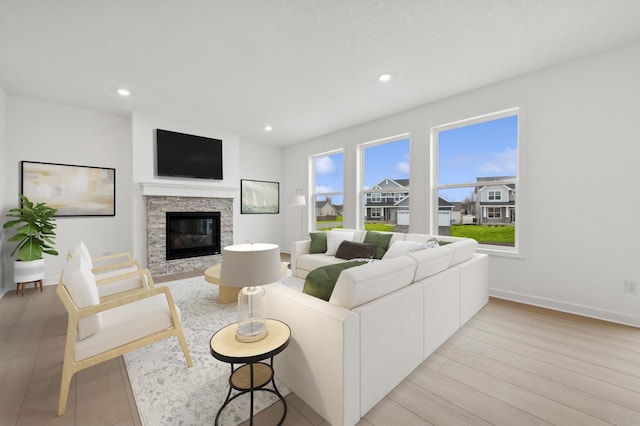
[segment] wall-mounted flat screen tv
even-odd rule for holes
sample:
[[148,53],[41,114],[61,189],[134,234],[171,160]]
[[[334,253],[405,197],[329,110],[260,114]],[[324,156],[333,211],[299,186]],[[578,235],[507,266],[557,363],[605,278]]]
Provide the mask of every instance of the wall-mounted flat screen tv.
[[223,180],[222,140],[187,134],[160,129],[156,129],[156,141],[157,175],[167,177],[182,177]]

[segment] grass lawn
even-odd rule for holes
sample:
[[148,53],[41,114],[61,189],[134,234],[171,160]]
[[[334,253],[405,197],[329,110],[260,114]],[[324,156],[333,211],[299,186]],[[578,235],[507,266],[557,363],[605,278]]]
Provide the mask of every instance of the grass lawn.
[[480,243],[490,244],[493,243],[497,243],[505,245],[514,245],[515,241],[515,226],[497,226],[475,225],[452,225],[450,232],[451,236],[472,238],[476,240]]

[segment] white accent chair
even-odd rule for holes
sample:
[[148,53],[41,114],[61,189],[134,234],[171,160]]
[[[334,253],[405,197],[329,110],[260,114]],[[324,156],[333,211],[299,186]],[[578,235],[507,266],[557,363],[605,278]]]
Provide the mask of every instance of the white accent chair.
[[58,411],[59,416],[63,415],[66,408],[70,384],[74,374],[79,371],[160,340],[174,336],[178,338],[188,367],[193,366],[180,321],[179,310],[174,304],[170,290],[166,287],[154,287],[150,272],[146,269],[128,273],[131,277],[136,274],[139,282],[138,289],[131,290],[101,298],[99,293],[94,274],[83,256],[73,256],[67,263],[62,273],[56,291],[68,313],[68,323]]

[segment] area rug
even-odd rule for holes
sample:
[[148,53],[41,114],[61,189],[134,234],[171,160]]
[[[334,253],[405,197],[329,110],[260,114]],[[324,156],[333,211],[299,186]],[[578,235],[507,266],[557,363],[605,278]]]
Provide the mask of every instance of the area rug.
[[[176,338],[171,338],[125,354],[124,358],[134,395],[143,425],[148,426],[181,425],[185,426],[213,424],[216,414],[226,398],[229,386],[230,365],[217,360],[210,355],[209,340],[215,331],[237,320],[236,304],[221,305],[218,301],[218,286],[207,283],[202,276],[160,284],[170,288],[175,303],[179,307],[185,336],[193,363],[193,368],[187,368],[184,356]],[[225,408],[219,420],[219,425],[238,425],[249,418],[249,394],[237,398]],[[256,413],[276,402],[277,397],[267,392],[256,392],[254,408]],[[304,281],[290,276],[281,281],[284,285],[301,290]],[[276,379],[278,389],[284,397],[290,390]]]

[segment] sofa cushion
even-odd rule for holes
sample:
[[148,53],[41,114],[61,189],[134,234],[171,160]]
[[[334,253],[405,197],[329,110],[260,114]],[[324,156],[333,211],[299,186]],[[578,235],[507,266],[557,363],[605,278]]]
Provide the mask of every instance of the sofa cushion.
[[296,268],[306,271],[310,271],[319,267],[327,265],[345,262],[344,259],[337,258],[334,256],[327,256],[323,253],[318,253],[316,254],[309,254],[298,256],[296,260]]
[[378,248],[375,244],[360,243],[349,241],[342,241],[336,252],[335,257],[349,260],[359,258],[370,259],[374,257]]
[[446,247],[436,247],[432,248],[414,251],[408,254],[408,256],[416,261],[417,265],[414,278],[414,282],[415,282],[436,274],[445,270],[450,266],[453,256],[453,251]]
[[412,283],[416,267],[416,261],[407,256],[378,261],[358,268],[352,268],[342,271],[335,286],[329,302],[347,309],[351,309],[383,296]]
[[325,254],[329,256],[334,256],[339,246],[342,241],[353,241],[354,231],[337,231],[333,230],[327,232],[327,249]]
[[373,244],[377,246],[376,254],[373,256],[377,259],[381,259],[384,255],[389,247],[390,241],[394,234],[388,233],[377,232],[371,231],[367,231],[363,241],[364,243]]
[[[79,309],[97,305],[101,302],[93,274],[90,267],[83,256],[78,255],[69,259],[63,271],[61,280],[75,306]],[[101,312],[96,314],[86,317],[80,319],[78,323],[78,339],[82,340],[94,334],[100,329],[101,321]]]
[[382,259],[388,259],[397,257],[408,254],[413,251],[420,250],[423,248],[423,243],[416,242],[412,241],[400,241],[402,240],[393,242],[389,248],[384,255]]
[[327,232],[312,232],[310,234],[311,244],[310,248],[309,253],[313,254],[316,253],[325,253],[327,250]]
[[464,239],[455,241],[445,246],[453,251],[453,258],[450,266],[454,266],[472,258],[475,253],[478,246],[478,241],[471,239]]

